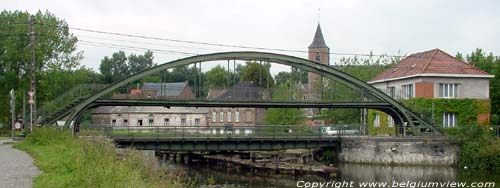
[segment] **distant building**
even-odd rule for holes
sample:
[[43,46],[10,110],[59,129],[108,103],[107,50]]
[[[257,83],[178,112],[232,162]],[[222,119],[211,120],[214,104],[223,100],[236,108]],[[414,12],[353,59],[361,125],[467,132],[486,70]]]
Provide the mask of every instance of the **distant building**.
[[[330,49],[326,44],[323,36],[320,24],[318,23],[314,37],[312,42],[308,48],[308,59],[315,62],[327,65],[331,64],[330,63]],[[309,98],[313,100],[318,97],[319,89],[323,83],[321,81],[321,77],[314,73],[308,72],[308,83],[307,85],[309,89]]]
[[93,125],[114,126],[134,126],[141,127],[152,126],[175,127],[182,126],[180,127],[193,126],[207,126],[208,122],[207,118],[208,108],[183,107],[172,107],[168,108],[164,107],[129,106],[104,106],[94,109],[91,113],[91,122]]
[[[220,107],[209,107],[209,126],[224,126],[228,125],[239,126],[247,126],[250,128],[245,130],[247,133],[251,132],[253,127],[256,125],[265,125],[265,109],[259,108],[242,108]],[[269,94],[263,89],[259,87],[253,82],[243,82],[243,81],[229,89],[223,90],[210,90],[208,96],[208,100],[215,101],[260,101],[269,99]]]
[[195,97],[193,93],[192,89],[189,85],[187,80],[183,82],[159,83],[144,83],[141,89],[131,89],[129,94],[114,94],[113,97],[117,99],[124,98],[147,98],[178,99],[194,99]]
[[[384,91],[389,95],[405,103],[418,104],[413,98],[422,99],[415,108],[425,109],[430,113],[434,114],[434,121],[444,127],[455,127],[461,124],[488,124],[490,117],[489,79],[495,77],[481,70],[454,57],[439,49],[435,49],[427,51],[413,54],[404,59],[398,64],[386,70],[368,83]],[[392,118],[386,116],[382,117],[381,113],[372,113],[369,124],[374,127],[391,126],[394,124]],[[466,112],[459,109],[460,104],[466,105],[477,105],[477,110]],[[434,105],[435,112],[432,112],[432,106],[424,106],[429,104]]]
[[[308,48],[308,60],[314,61],[321,64],[328,65],[330,64],[330,50],[325,41],[323,35],[320,24],[318,23],[314,37],[312,42]],[[321,76],[314,73],[308,72],[308,84],[304,87],[307,87],[307,91],[303,97],[305,100],[314,101],[321,100],[321,90],[320,88],[324,86],[324,81]],[[319,113],[319,109],[303,109],[304,113],[307,118],[307,124],[316,126],[324,124],[324,121],[315,117]]]

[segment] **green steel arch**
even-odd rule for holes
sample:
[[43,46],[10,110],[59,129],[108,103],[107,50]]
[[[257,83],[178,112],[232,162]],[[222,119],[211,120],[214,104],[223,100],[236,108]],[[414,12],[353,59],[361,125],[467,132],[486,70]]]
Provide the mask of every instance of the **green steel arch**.
[[383,92],[361,80],[330,66],[305,59],[281,54],[262,52],[243,51],[239,52],[228,52],[216,53],[194,56],[176,60],[156,66],[125,78],[106,87],[97,93],[87,98],[72,108],[68,110],[70,115],[66,122],[66,126],[70,125],[78,116],[96,100],[118,88],[125,85],[130,82],[138,80],[146,76],[159,72],[163,70],[185,65],[201,62],[224,60],[257,60],[281,64],[291,66],[329,78],[373,96],[391,105],[393,109],[385,109],[385,111],[392,115],[399,126],[405,125],[412,127],[415,131],[415,127],[423,127],[431,129],[434,132],[440,132],[428,122],[417,114],[413,112]]

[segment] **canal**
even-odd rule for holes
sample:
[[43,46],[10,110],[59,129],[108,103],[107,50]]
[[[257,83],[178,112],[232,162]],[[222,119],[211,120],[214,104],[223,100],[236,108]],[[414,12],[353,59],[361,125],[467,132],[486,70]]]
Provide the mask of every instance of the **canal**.
[[[327,174],[302,174],[298,175],[286,174],[277,174],[272,171],[261,171],[254,174],[249,169],[242,169],[238,170],[222,165],[216,165],[199,162],[188,164],[184,164],[171,161],[158,159],[159,166],[168,168],[171,173],[182,174],[191,181],[195,182],[196,187],[221,187],[268,188],[284,188],[301,186],[306,187],[308,183],[319,182],[337,182],[337,184],[331,184],[330,187],[340,187],[340,182],[355,182],[350,185],[344,184],[344,187],[361,187],[360,184],[364,182],[387,182],[387,187],[391,187],[397,183],[401,187],[431,187],[428,182],[434,182],[443,183],[437,187],[453,187],[453,182],[465,182],[467,186],[471,186],[475,181],[478,186],[483,185],[484,188],[491,185],[486,182],[493,182],[495,187],[499,187],[500,173],[496,172],[480,172],[469,170],[459,170],[455,167],[445,166],[389,166],[358,164],[342,163],[335,165],[337,169],[335,173]],[[377,187],[375,186],[365,186],[368,187]]]

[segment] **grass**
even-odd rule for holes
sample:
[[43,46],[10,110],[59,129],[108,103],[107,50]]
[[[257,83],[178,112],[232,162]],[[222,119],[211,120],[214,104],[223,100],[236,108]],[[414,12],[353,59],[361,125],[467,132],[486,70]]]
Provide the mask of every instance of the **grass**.
[[74,137],[69,133],[52,128],[40,128],[34,130],[25,140],[16,144],[15,147],[28,152],[35,160],[35,164],[43,173],[34,179],[34,187],[132,187],[136,188],[157,187],[190,187],[186,178],[181,175],[175,175],[167,173],[162,170],[154,170],[154,166],[150,163],[145,162],[143,156],[140,152],[132,150],[128,150],[123,154],[118,155],[113,145],[109,140],[101,139],[87,140]]

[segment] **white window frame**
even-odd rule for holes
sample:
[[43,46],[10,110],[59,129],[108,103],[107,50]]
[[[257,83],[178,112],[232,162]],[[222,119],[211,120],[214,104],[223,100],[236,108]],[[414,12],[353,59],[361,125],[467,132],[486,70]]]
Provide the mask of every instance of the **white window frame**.
[[229,111],[227,113],[227,121],[228,123],[232,122],[232,113],[233,112]]
[[224,111],[220,111],[219,114],[219,122],[223,123],[224,121]]
[[170,122],[170,119],[168,118],[164,118],[164,126],[169,126]]
[[235,111],[235,122],[238,123],[240,122],[240,112],[239,111]]
[[377,112],[377,114],[375,114],[374,119],[373,126],[376,127],[380,127],[380,116]]
[[195,126],[199,126],[201,123],[201,119],[199,118],[195,118]]
[[407,99],[414,98],[415,95],[414,94],[415,91],[414,84],[405,84],[407,85],[402,85],[402,89],[404,96],[401,98]]
[[214,111],[212,113],[212,121],[213,123],[217,122],[217,113],[218,112]]
[[392,116],[388,115],[387,118],[387,123],[388,127],[394,127],[395,122],[394,124],[394,118],[393,120]]
[[457,126],[457,114],[455,113],[444,112],[442,116],[442,125],[444,128],[455,127]]
[[439,98],[457,98],[459,97],[458,92],[459,94],[460,84],[456,83],[439,83],[439,89],[438,87],[439,93]]
[[185,118],[181,118],[181,126],[186,126],[186,119]]

